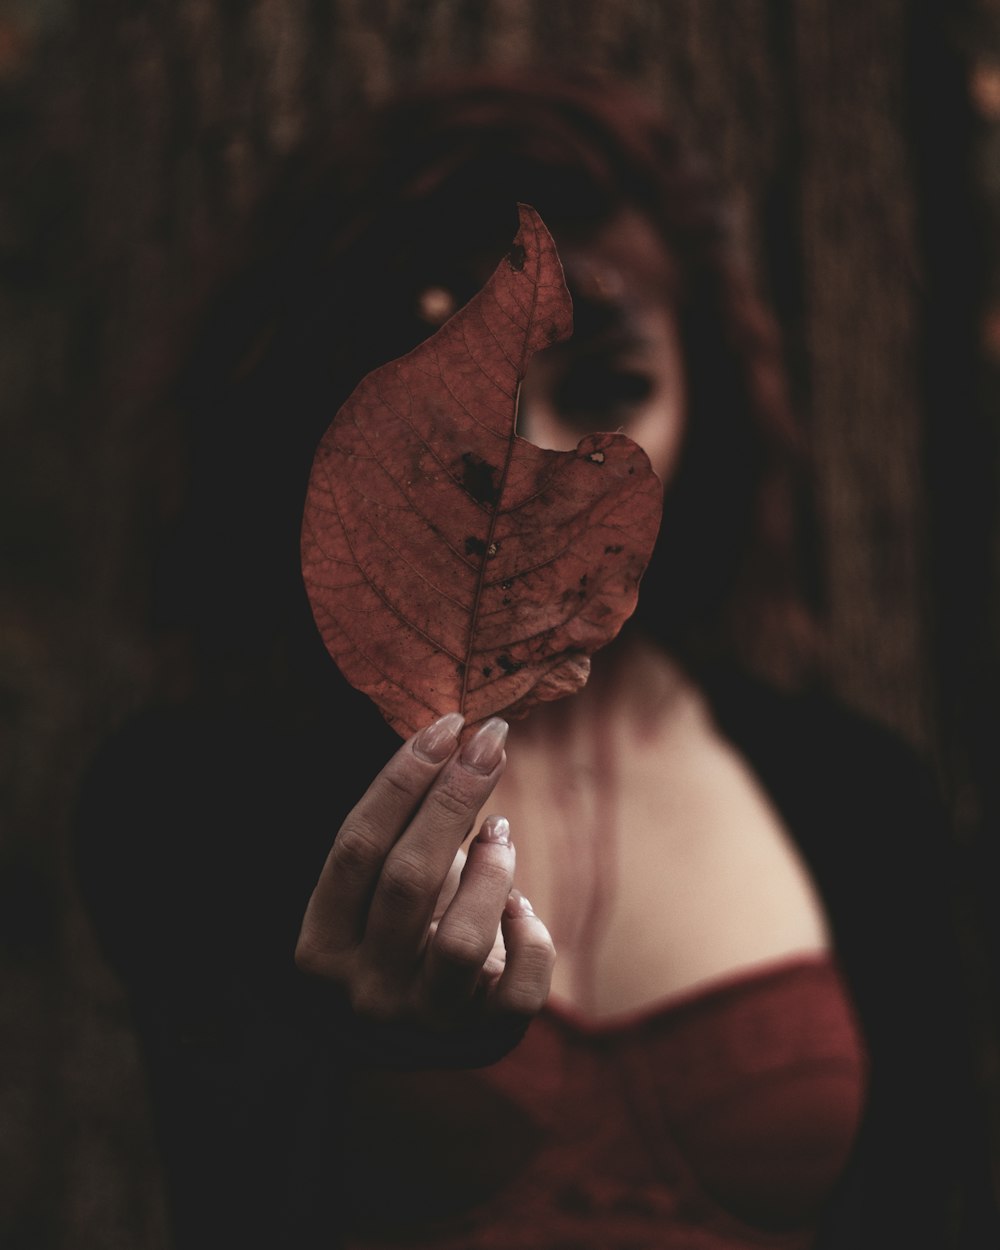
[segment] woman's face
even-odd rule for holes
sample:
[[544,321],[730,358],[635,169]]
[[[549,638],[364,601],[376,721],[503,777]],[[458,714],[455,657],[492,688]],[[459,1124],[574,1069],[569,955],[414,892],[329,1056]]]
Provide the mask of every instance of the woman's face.
[[571,451],[583,435],[598,431],[622,431],[645,450],[657,475],[666,483],[670,480],[678,458],[685,426],[685,393],[682,360],[675,320],[667,298],[672,276],[669,257],[648,221],[632,211],[621,214],[587,245],[568,245],[560,249],[574,305],[574,338],[535,354],[521,387],[517,432],[540,447]]

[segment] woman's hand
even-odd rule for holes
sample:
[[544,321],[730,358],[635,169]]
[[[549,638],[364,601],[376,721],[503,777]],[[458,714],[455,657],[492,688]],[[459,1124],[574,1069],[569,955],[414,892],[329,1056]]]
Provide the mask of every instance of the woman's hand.
[[497,1021],[500,1025],[534,1016],[547,1000],[555,953],[548,931],[513,887],[514,854],[505,818],[489,816],[464,857],[461,847],[477,814],[502,775],[507,724],[495,718],[487,722],[457,750],[463,717],[453,712],[423,728],[390,759],[341,827],[307,907],[296,950],[298,968],[342,987],[357,1018],[384,1025],[397,1023],[440,1031]]

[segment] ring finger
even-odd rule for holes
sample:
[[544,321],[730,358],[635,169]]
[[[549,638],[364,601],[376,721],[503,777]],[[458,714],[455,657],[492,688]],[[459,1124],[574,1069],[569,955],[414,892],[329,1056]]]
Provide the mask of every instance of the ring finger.
[[428,949],[425,965],[425,986],[432,1001],[442,1008],[461,1005],[472,995],[496,940],[503,910],[513,882],[515,855],[510,840],[508,821],[502,816],[489,816],[471,845],[459,888],[440,921]]

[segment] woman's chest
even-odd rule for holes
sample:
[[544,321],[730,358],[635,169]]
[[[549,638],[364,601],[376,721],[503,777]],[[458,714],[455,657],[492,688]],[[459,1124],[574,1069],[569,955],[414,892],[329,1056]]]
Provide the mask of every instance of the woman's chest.
[[719,1250],[802,1250],[813,1243],[816,1219],[847,1159],[860,1119],[866,1071],[862,1047],[834,961],[821,956],[786,961],[623,1024],[592,1028],[548,1007],[509,1056],[485,1069],[445,1072],[356,1071],[347,1096],[346,1192],[358,1235],[346,1238],[351,1250],[381,1250],[415,1244],[440,1250],[573,1247],[625,1250],[669,1246]]
[[829,946],[826,920],[818,894],[788,831],[742,758],[705,720],[693,719],[679,733],[676,726],[610,747],[607,740],[587,752],[586,741],[563,745],[559,753],[511,751],[510,765],[488,807],[509,817],[518,857],[516,883],[552,931],[559,954],[553,986],[553,997],[596,1019],[630,1012],[746,967]]

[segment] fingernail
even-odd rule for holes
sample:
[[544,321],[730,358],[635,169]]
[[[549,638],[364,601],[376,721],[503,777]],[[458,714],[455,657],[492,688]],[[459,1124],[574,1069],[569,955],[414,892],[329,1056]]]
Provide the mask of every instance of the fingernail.
[[454,750],[458,741],[458,736],[464,723],[464,718],[460,713],[452,712],[444,715],[421,730],[413,741],[412,751],[420,758],[431,763],[438,763],[448,758]]
[[491,718],[483,724],[464,746],[461,753],[462,763],[469,768],[482,773],[490,773],[499,764],[509,728],[507,722],[499,718]]
[[509,822],[505,817],[497,815],[490,815],[485,821],[476,839],[481,842],[507,846],[510,846],[510,833]]
[[518,889],[511,889],[505,904],[505,913],[511,918],[534,916],[535,914],[529,901]]

